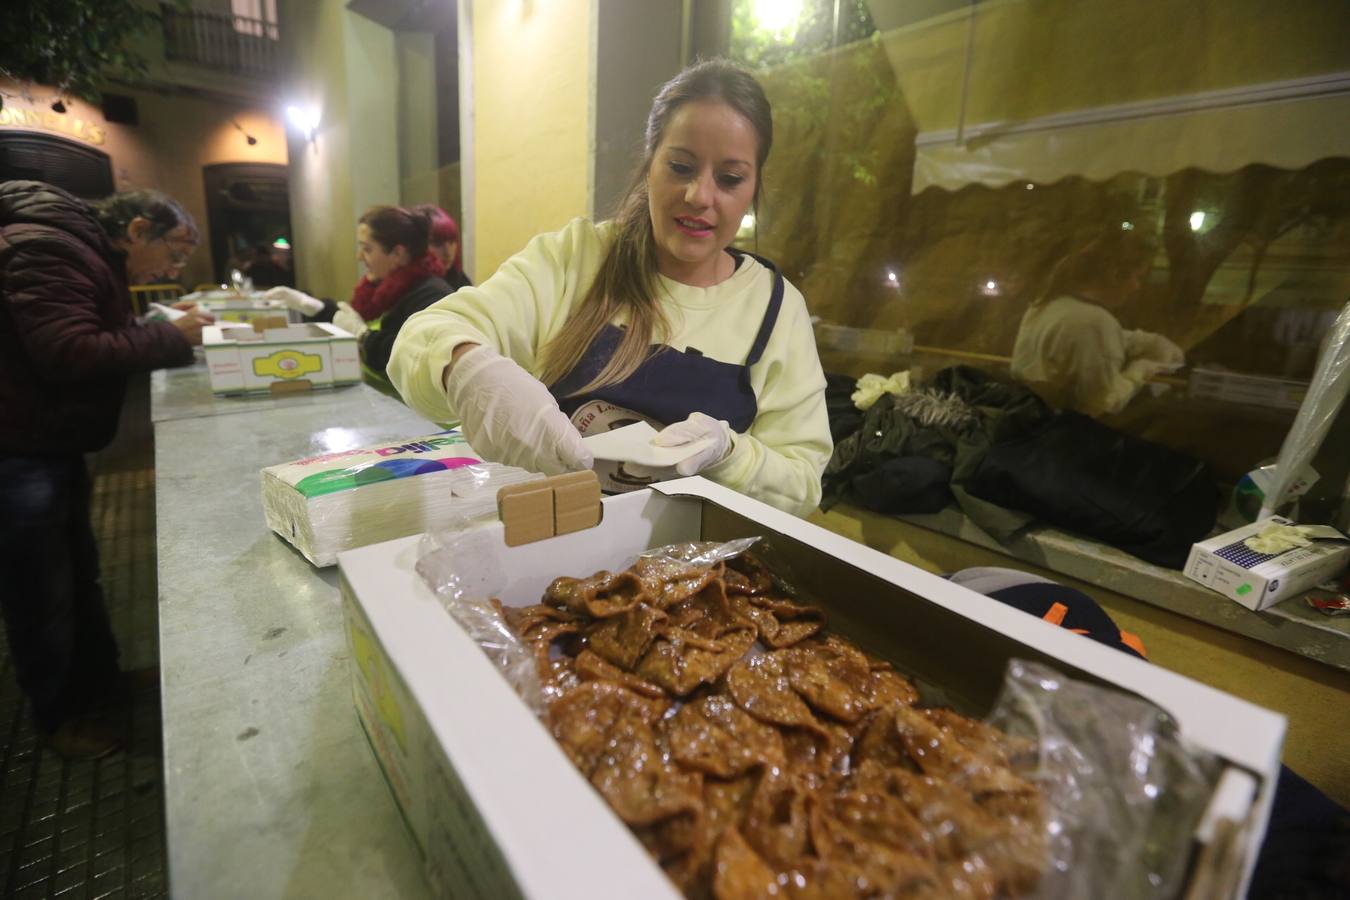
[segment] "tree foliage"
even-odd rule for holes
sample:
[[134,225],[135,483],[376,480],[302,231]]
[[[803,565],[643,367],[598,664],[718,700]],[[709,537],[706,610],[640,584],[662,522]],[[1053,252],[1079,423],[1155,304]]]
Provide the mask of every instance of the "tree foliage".
[[6,29],[9,38],[0,62],[0,74],[23,83],[33,83],[54,86],[60,94],[99,100],[101,86],[112,76],[135,79],[148,74],[148,62],[136,48],[136,36],[159,22],[158,13],[135,0],[12,0],[7,4]]

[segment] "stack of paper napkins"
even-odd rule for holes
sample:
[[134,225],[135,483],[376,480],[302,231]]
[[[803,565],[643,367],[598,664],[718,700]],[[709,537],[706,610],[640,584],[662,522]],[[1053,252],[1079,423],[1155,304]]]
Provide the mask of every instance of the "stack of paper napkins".
[[543,477],[520,469],[482,461],[457,429],[424,437],[322,455],[262,469],[263,505],[268,525],[317,566],[333,565],[341,551],[496,515],[496,492],[502,486]]

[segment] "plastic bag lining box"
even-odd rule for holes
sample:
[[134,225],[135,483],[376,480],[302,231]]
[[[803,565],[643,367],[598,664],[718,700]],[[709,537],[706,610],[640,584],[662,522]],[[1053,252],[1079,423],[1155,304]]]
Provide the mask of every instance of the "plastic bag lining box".
[[[678,893],[628,830],[571,764],[557,743],[415,572],[420,538],[410,537],[341,553],[338,561],[357,712],[381,769],[423,855],[432,886],[441,896],[578,900],[679,897]],[[951,706],[979,716],[992,707],[1010,657],[1042,661],[1071,676],[1107,683],[1151,701],[1172,715],[1190,742],[1219,756],[1225,766],[1195,840],[1198,848],[1214,835],[1230,835],[1229,883],[1205,896],[1241,896],[1264,834],[1286,724],[1281,716],[1066,631],[696,476],[605,499],[601,524],[592,529],[508,549],[498,521],[475,530],[477,571],[463,571],[465,583],[505,583],[499,599],[510,605],[536,604],[550,580],[560,575],[583,576],[624,565],[643,550],[676,542],[763,535],[791,565],[790,578],[829,613],[829,627],[924,683],[941,686]]]
[[1262,554],[1245,547],[1245,540],[1256,535],[1270,525],[1293,525],[1290,520],[1276,516],[1253,523],[1193,545],[1184,570],[1187,577],[1255,611],[1263,610],[1336,576],[1350,564],[1350,540],[1316,541],[1309,546],[1296,548],[1277,554]]
[[218,394],[269,392],[273,385],[306,380],[314,387],[325,387],[359,382],[362,378],[357,340],[351,334],[328,323],[312,323],[265,330],[260,333],[249,329],[209,326],[203,327],[203,343],[212,391]]

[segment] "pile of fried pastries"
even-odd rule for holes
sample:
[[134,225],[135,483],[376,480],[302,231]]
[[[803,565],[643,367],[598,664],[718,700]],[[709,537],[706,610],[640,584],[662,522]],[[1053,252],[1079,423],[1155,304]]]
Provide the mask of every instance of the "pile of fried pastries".
[[917,707],[918,692],[903,675],[839,637],[825,635],[823,611],[797,603],[759,560],[745,554],[708,568],[644,557],[626,571],[554,580],[538,606],[502,609],[511,627],[533,650],[549,697],[548,726],[572,760],[688,898],[1011,897],[1032,890],[1041,875],[1046,853],[1038,791],[1013,772],[1017,757],[1035,749],[948,709]]

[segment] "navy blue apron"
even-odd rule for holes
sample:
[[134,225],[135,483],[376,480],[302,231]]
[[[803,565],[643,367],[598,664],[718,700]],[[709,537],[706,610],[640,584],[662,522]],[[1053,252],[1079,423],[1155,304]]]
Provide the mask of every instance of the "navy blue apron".
[[[756,255],[728,249],[741,265],[743,255],[754,258],[775,274],[772,292],[762,323],[743,364],[726,363],[706,357],[693,347],[680,351],[666,345],[655,345],[640,367],[626,379],[577,396],[572,394],[595,378],[612,357],[624,335],[624,329],[606,323],[576,365],[549,389],[583,437],[645,421],[659,430],[698,411],[727,423],[738,433],[747,431],[757,416],[758,407],[750,379],[750,368],[759,361],[774,327],[781,305],[785,282],[774,265]],[[644,471],[634,472],[615,462],[596,460],[595,469],[604,492],[615,493],[638,489],[656,480]]]

